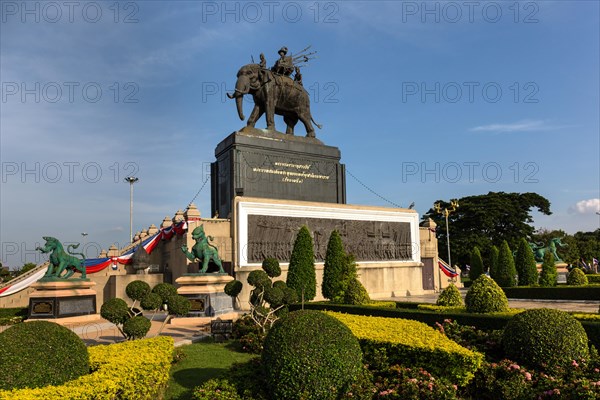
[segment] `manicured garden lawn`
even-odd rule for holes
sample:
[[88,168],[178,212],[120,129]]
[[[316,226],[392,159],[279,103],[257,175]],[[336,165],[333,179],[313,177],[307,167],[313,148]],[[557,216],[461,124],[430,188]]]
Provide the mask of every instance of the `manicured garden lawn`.
[[198,343],[181,347],[181,350],[188,356],[171,367],[170,378],[167,390],[166,389],[165,400],[174,399],[183,400],[190,399],[193,388],[212,378],[218,377],[225,373],[233,363],[240,362],[245,362],[257,356],[252,354],[244,353],[236,351],[233,343]]

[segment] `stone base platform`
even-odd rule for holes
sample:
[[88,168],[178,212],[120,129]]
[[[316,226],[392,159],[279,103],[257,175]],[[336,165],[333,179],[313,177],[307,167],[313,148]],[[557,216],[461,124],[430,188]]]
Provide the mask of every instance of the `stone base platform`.
[[211,273],[204,274],[186,274],[177,279],[176,282],[179,286],[177,293],[191,300],[192,305],[188,317],[194,319],[199,318],[214,317],[233,312],[233,303],[231,297],[224,293],[224,289],[226,284],[234,280],[234,278],[227,274]]
[[31,293],[29,300],[29,306],[28,319],[52,319],[70,317],[78,317],[96,314],[96,292],[92,288],[97,284],[90,280],[75,279],[71,280],[59,280],[39,281],[30,286],[35,290]]

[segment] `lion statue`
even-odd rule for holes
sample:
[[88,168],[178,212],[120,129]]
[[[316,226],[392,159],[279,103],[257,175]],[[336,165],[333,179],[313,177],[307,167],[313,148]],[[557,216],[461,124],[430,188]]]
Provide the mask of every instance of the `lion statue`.
[[[81,272],[81,278],[86,280],[86,268],[84,264],[85,256],[83,253],[76,253],[72,252],[72,249],[77,249],[79,244],[72,244],[67,247],[69,254],[65,252],[63,246],[60,241],[53,237],[45,236],[43,238],[46,242],[44,247],[35,248],[43,253],[51,253],[49,259],[50,264],[44,278],[53,278],[68,279],[77,271]],[[82,259],[75,257],[75,255],[81,255]]]

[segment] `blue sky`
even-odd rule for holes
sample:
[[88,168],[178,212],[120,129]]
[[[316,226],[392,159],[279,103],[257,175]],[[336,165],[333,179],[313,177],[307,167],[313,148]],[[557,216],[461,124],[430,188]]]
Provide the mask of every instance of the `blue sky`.
[[[68,242],[82,241],[81,232],[88,232],[86,254],[93,257],[113,243],[123,246],[129,240],[129,189],[123,178],[134,173],[141,180],[135,184],[134,232],[185,208],[203,184],[217,144],[230,133],[244,126],[237,116],[234,103],[224,96],[234,87],[237,70],[263,52],[271,66],[280,47],[287,46],[293,54],[310,45],[318,54],[303,71],[304,84],[311,96],[313,117],[324,127],[316,133],[323,142],[340,148],[347,171],[385,199],[376,196],[347,174],[347,203],[384,206],[416,204],[418,213],[426,212],[434,201],[498,191],[539,193],[550,200],[553,216],[533,215],[536,228],[563,229],[571,233],[598,229],[600,208],[599,43],[600,10],[598,1],[466,2],[407,1],[267,2],[134,1],[130,2],[3,2],[0,36],[0,151],[2,170],[0,197],[0,259],[9,267],[42,260],[34,250],[46,234]],[[210,215],[210,188],[207,184],[195,200],[204,217]],[[245,111],[248,116],[252,103],[246,98]],[[280,117],[276,128],[285,130]],[[256,126],[265,127],[264,117]]]

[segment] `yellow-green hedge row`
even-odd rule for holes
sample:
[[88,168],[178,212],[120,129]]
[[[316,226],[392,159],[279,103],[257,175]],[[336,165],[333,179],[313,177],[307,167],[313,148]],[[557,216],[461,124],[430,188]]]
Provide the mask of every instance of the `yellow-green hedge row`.
[[110,400],[118,399],[127,400],[147,400],[159,398],[167,383],[174,345],[172,337],[160,337],[151,339],[138,340],[103,346],[89,347],[90,365],[93,372],[60,386],[50,386],[33,389],[17,389],[10,391],[0,391],[0,400],[10,399],[29,400]]
[[[466,313],[466,307],[462,306],[440,306],[433,304],[419,304],[417,309],[422,310],[426,310],[431,311],[442,314]],[[504,312],[498,312],[486,313],[487,315],[506,316],[513,316],[526,310],[524,309],[514,308],[510,308]]]
[[411,367],[422,367],[436,376],[448,378],[452,382],[462,385],[468,383],[482,364],[483,355],[465,348],[423,323],[417,321],[393,318],[353,315],[326,311],[326,313],[336,318],[346,325],[359,340],[364,352],[385,351],[389,361]]

